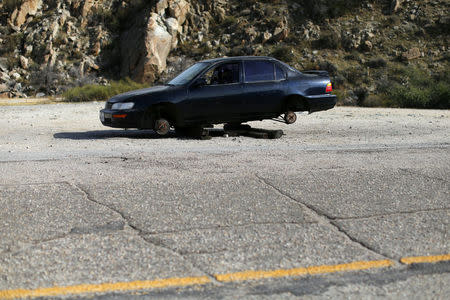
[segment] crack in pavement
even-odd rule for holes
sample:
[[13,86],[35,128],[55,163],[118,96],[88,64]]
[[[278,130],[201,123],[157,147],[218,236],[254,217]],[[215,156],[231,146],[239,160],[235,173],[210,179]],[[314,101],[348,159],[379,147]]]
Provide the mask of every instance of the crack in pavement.
[[375,214],[367,216],[362,216],[342,217],[330,217],[330,219],[334,221],[357,220],[369,219],[373,218],[390,216],[401,215],[406,215],[411,214],[422,213],[440,211],[450,210],[450,207],[444,207],[442,208],[435,208],[419,210],[406,211],[396,212],[387,213],[379,214]]
[[229,229],[247,227],[251,226],[268,225],[297,225],[312,224],[316,224],[318,221],[307,221],[303,222],[254,222],[241,224],[231,225],[221,225],[206,227],[193,227],[185,229],[174,230],[162,231],[143,231],[144,234],[151,235],[155,235],[174,234],[187,232],[199,230],[199,231],[210,230],[214,230]]
[[[161,236],[180,233],[184,232],[188,232],[197,230],[204,231],[206,230],[219,231],[223,229],[228,229],[248,227],[254,226],[267,225],[296,225],[298,226],[308,224],[318,224],[318,221],[311,222],[271,222],[251,223],[239,225],[221,226],[210,227],[202,228],[195,228],[183,230],[176,231],[160,232],[155,233],[147,234],[146,238],[152,241],[152,243],[158,244],[164,244],[164,241],[159,237]],[[178,251],[181,255],[191,255],[214,254],[223,253],[229,250],[229,248],[224,248],[224,249],[212,251]],[[239,247],[236,249],[243,249],[247,247]]]
[[388,259],[397,261],[396,259],[384,253],[380,253],[375,249],[362,241],[360,241],[349,234],[335,222],[333,222],[333,218],[329,216],[324,212],[318,209],[311,205],[296,199],[287,193],[283,191],[265,179],[255,174],[255,177],[263,184],[268,186],[276,191],[280,194],[295,202],[307,211],[312,212],[317,219],[318,223],[336,230],[341,233],[344,237],[352,242],[374,254],[383,256]]
[[138,232],[140,232],[140,230],[132,224],[131,223],[129,219],[119,210],[115,208],[112,206],[107,205],[96,200],[91,196],[89,192],[82,187],[76,184],[69,182],[64,182],[67,184],[82,193],[88,201],[92,202],[105,208],[114,212],[120,216],[126,224],[134,230]]
[[[268,151],[274,149],[282,151],[309,152],[362,152],[360,153],[376,151],[379,152],[385,151],[406,150],[439,149],[445,149],[450,147],[450,143],[428,142],[430,143],[420,143],[390,144],[383,143],[377,144],[351,144],[331,145],[327,144],[323,145],[301,145],[293,148],[292,145],[284,147],[277,146],[267,148]],[[86,155],[80,154],[70,158],[65,157],[59,158],[41,158],[43,159],[34,158],[18,160],[0,160],[0,164],[14,163],[60,161],[79,159],[86,159]],[[243,149],[239,148],[228,148],[225,150],[221,150],[206,148],[195,148],[190,150],[187,152],[200,154],[207,153],[218,153],[223,154],[238,153]],[[95,155],[88,157],[98,159],[121,158],[123,157],[111,156]],[[142,152],[142,156],[155,154],[157,152]],[[170,153],[173,154],[183,153],[186,151],[175,150]],[[260,148],[259,146],[250,147],[249,145],[248,150],[256,150]],[[124,153],[125,156],[132,157],[134,153]]]
[[128,226],[136,232],[139,237],[146,243],[153,245],[154,247],[161,248],[179,257],[184,261],[188,263],[194,269],[196,269],[208,277],[213,282],[218,284],[222,284],[221,282],[217,281],[213,274],[211,274],[201,268],[185,257],[180,253],[174,250],[162,243],[156,243],[150,239],[148,239],[144,236],[146,233],[135,225],[133,225],[131,220],[122,212],[118,209],[114,207],[100,202],[96,200],[92,197],[88,191],[81,186],[74,183],[69,182],[65,182],[82,193],[87,200],[102,206],[116,213],[121,216],[121,217]]
[[186,254],[175,250],[166,245],[162,242],[154,240],[150,238],[148,238],[140,234],[140,237],[146,242],[153,245],[153,246],[162,248],[174,254],[190,264],[193,269],[196,269],[202,273],[206,276],[213,282],[219,285],[222,285],[223,283],[217,280],[214,274],[208,272],[201,267],[194,263],[184,256],[188,254]]
[[[59,240],[67,238],[71,236],[77,235],[94,234],[101,232],[106,233],[110,233],[116,231],[115,229],[106,228],[108,229],[103,229],[104,226],[94,226],[92,227],[74,227],[68,232],[62,234],[47,238],[38,239],[34,239],[27,241],[22,241],[23,245],[16,247],[20,247],[20,249],[12,250],[9,248],[3,251],[0,251],[0,256],[5,255],[16,255],[34,246],[37,246],[41,244]],[[123,230],[123,223],[120,229],[116,229],[119,230]],[[104,227],[109,227],[109,223]],[[100,230],[95,230],[96,228],[100,228]],[[94,228],[94,230],[91,229]]]

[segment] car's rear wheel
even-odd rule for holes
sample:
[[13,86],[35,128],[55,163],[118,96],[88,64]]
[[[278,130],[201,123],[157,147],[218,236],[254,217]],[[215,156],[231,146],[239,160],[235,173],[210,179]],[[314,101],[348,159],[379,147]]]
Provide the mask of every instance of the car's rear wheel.
[[170,123],[165,119],[160,118],[155,121],[154,129],[157,134],[163,136],[167,134],[170,130]]
[[291,124],[295,123],[297,119],[297,114],[296,116],[295,112],[291,111],[287,111],[284,116],[284,119],[287,124]]

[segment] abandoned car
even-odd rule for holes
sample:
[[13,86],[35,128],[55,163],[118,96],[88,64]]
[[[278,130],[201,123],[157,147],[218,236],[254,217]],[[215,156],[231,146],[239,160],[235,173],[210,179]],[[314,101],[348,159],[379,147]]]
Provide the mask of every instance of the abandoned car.
[[328,73],[324,71],[309,71],[301,72],[276,59],[269,57],[238,57],[220,58],[202,61],[193,65],[164,85],[129,92],[115,96],[107,101],[104,109],[100,110],[100,121],[106,126],[121,128],[153,129],[160,135],[166,135],[172,127],[181,132],[190,128],[201,128],[223,123],[232,124],[240,124],[245,122],[282,117],[287,124],[293,124],[296,120],[296,112],[315,112],[333,108],[336,103],[336,96],[331,94],[332,86]]

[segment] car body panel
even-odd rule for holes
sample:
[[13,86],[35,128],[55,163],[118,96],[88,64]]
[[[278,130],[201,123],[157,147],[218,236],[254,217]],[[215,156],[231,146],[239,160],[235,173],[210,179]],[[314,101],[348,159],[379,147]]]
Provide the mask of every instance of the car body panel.
[[188,101],[189,105],[185,108],[188,113],[187,121],[199,121],[199,122],[207,116],[207,120],[225,120],[234,117],[234,114],[239,113],[239,108],[243,106],[243,100],[242,95],[243,91],[243,87],[242,83],[231,83],[233,84],[204,86],[198,87],[192,87],[189,91]]

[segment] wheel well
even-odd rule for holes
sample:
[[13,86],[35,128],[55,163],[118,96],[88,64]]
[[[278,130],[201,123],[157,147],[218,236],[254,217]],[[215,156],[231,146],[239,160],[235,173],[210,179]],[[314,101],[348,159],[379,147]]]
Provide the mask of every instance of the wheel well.
[[169,121],[172,126],[176,125],[179,118],[175,105],[170,103],[162,103],[153,105],[149,108],[145,114],[142,122],[143,124],[142,128],[153,128],[155,121],[160,118],[163,118]]
[[300,111],[309,111],[310,109],[309,103],[305,97],[298,95],[291,95],[286,98],[284,110],[287,111],[295,111],[293,112]]

